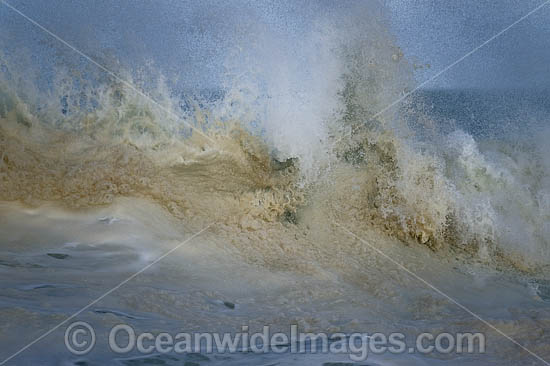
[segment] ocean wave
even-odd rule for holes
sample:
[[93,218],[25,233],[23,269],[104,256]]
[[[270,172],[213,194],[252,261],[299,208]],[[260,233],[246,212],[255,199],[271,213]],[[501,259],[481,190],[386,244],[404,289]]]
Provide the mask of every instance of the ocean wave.
[[[0,199],[34,205],[51,200],[72,208],[111,204],[119,196],[147,198],[160,203],[176,217],[188,220],[207,218],[251,233],[273,225],[296,224],[315,205],[326,218],[347,219],[351,226],[378,230],[409,243],[419,243],[436,250],[463,250],[484,261],[503,261],[516,267],[546,262],[550,255],[550,200],[549,167],[544,141],[514,141],[480,138],[459,129],[447,132],[431,114],[410,101],[381,115],[377,113],[414,86],[411,66],[393,40],[384,22],[373,16],[363,19],[358,15],[339,22],[320,18],[310,32],[290,48],[285,40],[274,42],[281,47],[276,57],[263,45],[274,36],[259,26],[251,47],[227,59],[227,76],[213,94],[175,91],[157,69],[153,68],[136,76],[117,63],[117,73],[152,97],[155,102],[117,80],[78,65],[55,65],[46,86],[18,63],[2,54],[0,97]],[[299,56],[292,50],[298,45],[302,49]],[[315,199],[328,203],[324,206],[316,206]],[[245,40],[236,39],[236,49]]]

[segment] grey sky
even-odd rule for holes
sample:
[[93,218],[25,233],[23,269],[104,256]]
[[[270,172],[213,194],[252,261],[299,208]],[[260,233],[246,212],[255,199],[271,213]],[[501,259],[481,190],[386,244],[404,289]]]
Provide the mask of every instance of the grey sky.
[[[11,0],[12,4],[86,52],[93,54],[95,49],[110,48],[114,53],[123,52],[127,59],[141,60],[145,54],[154,56],[155,63],[172,73],[185,75],[188,80],[204,79],[204,75],[215,75],[221,68],[219,63],[227,45],[223,36],[239,26],[238,18],[244,16],[264,16],[269,21],[272,12],[277,14],[279,25],[298,29],[308,26],[307,20],[300,21],[298,14],[306,7],[310,12],[321,11],[327,3],[334,7],[336,3],[329,1],[291,2],[263,1],[259,13],[246,15],[258,2],[248,1],[179,1],[173,0],[151,1],[70,1],[54,0],[46,2],[23,0]],[[381,0],[387,5],[393,30],[408,59],[419,64],[430,64],[431,68],[417,71],[417,81],[425,80],[519,18],[545,0]],[[426,87],[550,87],[550,4]],[[13,45],[38,38],[37,30],[2,6],[0,10],[0,37],[11,37]],[[349,4],[345,1],[337,4]]]
[[[423,81],[477,46],[544,2],[544,0],[459,0],[385,0],[390,11],[393,28],[407,56],[419,63],[430,63],[432,68],[417,73],[417,80]],[[542,88],[550,86],[550,4],[510,30],[465,61],[426,87],[535,87]]]

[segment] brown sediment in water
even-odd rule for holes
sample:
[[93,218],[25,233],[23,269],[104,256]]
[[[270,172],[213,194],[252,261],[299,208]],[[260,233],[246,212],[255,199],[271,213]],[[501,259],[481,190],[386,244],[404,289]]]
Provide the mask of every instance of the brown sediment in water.
[[303,199],[302,194],[295,186],[297,177],[295,167],[291,164],[285,167],[276,166],[264,145],[257,139],[236,126],[211,136],[217,145],[213,148],[198,134],[184,141],[167,141],[157,147],[142,149],[127,139],[107,141],[69,131],[54,130],[37,122],[11,112],[0,122],[0,172],[1,176],[0,199],[6,201],[17,201],[32,206],[44,201],[58,202],[66,207],[75,208],[110,204],[118,196],[132,196],[152,199],[167,208],[174,216],[182,218],[200,215],[217,221],[238,223],[247,218],[274,221],[285,215],[291,215]]
[[[298,224],[307,220],[313,206],[318,212],[316,229],[333,226],[334,222],[345,222],[361,230],[368,228],[409,245],[420,244],[445,256],[459,254],[468,260],[489,262],[499,267],[527,271],[537,267],[519,254],[501,250],[488,233],[471,230],[468,222],[460,218],[452,188],[434,157],[411,148],[391,131],[378,126],[363,125],[350,129],[346,123],[333,132],[341,139],[334,146],[334,162],[313,184],[302,184],[299,160],[275,161],[264,140],[244,130],[237,122],[219,122],[220,128],[208,130],[209,141],[196,132],[182,139],[153,123],[155,117],[133,105],[114,123],[113,116],[88,116],[82,121],[83,129],[61,129],[42,123],[19,104],[3,113],[0,122],[0,200],[20,202],[32,206],[53,201],[68,208],[83,208],[110,204],[118,197],[137,197],[155,201],[177,218],[197,226],[210,222],[220,223],[229,236],[238,235],[236,242],[255,242],[241,248],[251,261],[279,268],[300,268],[307,271],[314,269],[307,256],[335,257],[334,250],[325,251],[301,241],[301,231],[310,232]],[[198,111],[194,119],[201,121],[207,118]],[[341,138],[350,133],[352,138]]]

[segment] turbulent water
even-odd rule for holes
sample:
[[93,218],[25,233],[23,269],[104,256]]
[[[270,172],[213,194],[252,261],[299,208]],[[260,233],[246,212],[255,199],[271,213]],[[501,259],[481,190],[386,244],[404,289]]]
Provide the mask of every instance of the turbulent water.
[[[96,50],[97,61],[121,78],[84,61],[75,62],[71,50],[47,40],[56,62],[46,62],[12,48],[9,33],[2,38],[3,51],[0,55],[0,311],[3,360],[210,223],[212,227],[78,316],[104,330],[124,321],[144,330],[234,331],[246,323],[255,328],[267,324],[283,329],[293,323],[308,331],[361,332],[481,331],[487,334],[488,352],[483,355],[382,355],[369,358],[369,365],[493,365],[543,364],[510,341],[373,250],[372,245],[453,298],[544,359],[550,357],[550,279],[550,168],[545,91],[432,90],[419,92],[384,113],[377,113],[415,87],[411,65],[392,37],[380,6],[334,7],[327,16],[308,16],[309,30],[297,38],[265,20],[245,24],[233,37],[222,62],[225,71],[213,85],[184,89],[149,63],[135,70],[129,61],[115,59],[105,50]],[[63,326],[10,361],[14,364],[45,362],[49,364],[206,364],[319,364],[350,360],[328,355],[249,355],[126,358],[107,353],[104,338],[96,351],[78,358],[63,349]]]

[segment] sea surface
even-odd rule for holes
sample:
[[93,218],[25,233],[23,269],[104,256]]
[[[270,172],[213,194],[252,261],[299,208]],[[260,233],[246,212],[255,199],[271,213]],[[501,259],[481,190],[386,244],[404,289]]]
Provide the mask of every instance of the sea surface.
[[[309,26],[299,31],[271,14],[229,13],[241,21],[237,28],[223,23],[223,10],[198,11],[186,25],[190,52],[196,49],[216,73],[197,68],[193,83],[180,82],[190,74],[167,68],[90,42],[85,50],[104,70],[37,29],[11,17],[0,40],[0,362],[14,365],[542,365],[550,356],[550,144],[548,91],[531,89],[421,89],[390,109],[386,107],[416,87],[413,69],[384,19],[383,6],[351,2],[320,14],[314,6],[289,11]],[[286,333],[293,323],[305,332],[405,334],[410,347],[419,333],[482,332],[486,338],[486,353],[374,354],[358,363],[345,354],[251,352],[166,354],[114,353],[108,346],[108,331],[118,324],[128,324],[139,332],[239,332],[244,325],[258,332],[265,325]],[[84,321],[94,327],[97,345],[88,353],[76,356],[67,349],[64,332],[74,321]],[[212,18],[228,28],[211,39],[204,35]],[[137,42],[131,32],[123,34],[128,43]]]

